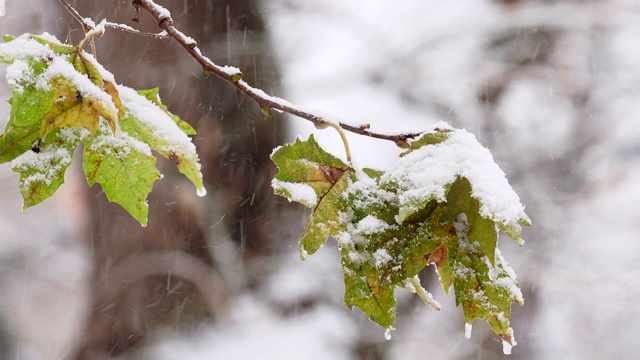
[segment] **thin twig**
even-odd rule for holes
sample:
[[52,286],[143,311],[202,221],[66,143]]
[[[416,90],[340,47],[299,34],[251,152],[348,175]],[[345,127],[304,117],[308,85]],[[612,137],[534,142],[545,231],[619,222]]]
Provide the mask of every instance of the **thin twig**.
[[92,24],[90,24],[78,13],[76,9],[72,6],[65,0],[58,0],[65,8],[74,18],[76,20],[81,24],[85,32],[85,33],[89,31],[93,28]]
[[[168,11],[151,0],[134,0],[136,11],[141,8],[148,12],[157,22],[159,27],[166,32],[168,36],[180,44],[202,67],[205,74],[212,73],[229,83],[237,89],[256,102],[265,113],[270,114],[270,109],[278,110],[311,121],[317,128],[324,128],[329,122],[321,117],[303,109],[282,99],[268,95],[261,90],[251,86],[241,79],[242,73],[236,68],[219,66],[202,54],[195,41],[186,36],[175,27]],[[417,137],[423,133],[409,133],[392,135],[377,133],[369,130],[369,125],[355,126],[339,122],[339,126],[344,130],[361,135],[392,141],[402,147],[406,147],[409,140]]]
[[[243,80],[241,71],[234,67],[218,65],[202,54],[195,41],[185,35],[175,27],[168,11],[151,0],[133,0],[132,3],[136,11],[135,17],[131,20],[137,21],[140,8],[144,9],[157,21],[159,28],[163,30],[166,35],[162,33],[157,34],[142,32],[122,24],[118,24],[105,21],[100,23],[104,26],[110,27],[140,35],[164,39],[171,38],[184,48],[191,57],[201,65],[205,75],[212,73],[219,77],[256,102],[265,114],[270,115],[272,109],[290,114],[312,122],[317,128],[322,129],[328,127],[333,127],[339,130],[341,136],[345,141],[343,130],[357,134],[374,138],[391,141],[401,147],[408,147],[408,141],[420,136],[423,132],[408,133],[391,135],[374,132],[369,129],[369,124],[355,126],[340,122],[335,123],[327,120],[322,117],[280,98],[268,95],[260,89],[251,86]],[[58,0],[84,28],[85,32],[88,32],[96,27],[93,22],[83,18],[66,0]],[[348,158],[350,156],[347,144],[345,148]]]
[[108,27],[143,36],[156,38],[161,39],[165,39],[170,38],[166,34],[162,32],[160,33],[156,33],[144,32],[133,28],[123,24],[115,23],[107,21],[102,21],[101,23]]

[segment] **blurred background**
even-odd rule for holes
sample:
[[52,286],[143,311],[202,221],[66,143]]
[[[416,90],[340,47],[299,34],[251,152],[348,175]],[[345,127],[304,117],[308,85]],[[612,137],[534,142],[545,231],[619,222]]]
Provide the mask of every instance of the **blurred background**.
[[[632,0],[555,1],[523,0],[401,0],[304,1],[298,0],[157,0],[171,11],[176,27],[199,41],[202,51],[219,64],[239,66],[250,84],[348,123],[369,123],[375,131],[393,133],[425,129],[439,120],[469,130],[490,150],[520,197],[535,225],[524,230],[525,246],[520,249],[507,238],[500,238],[502,253],[516,271],[525,296],[525,307],[514,305],[512,323],[518,342],[510,359],[640,359],[637,337],[640,333],[640,238],[640,3]],[[217,79],[203,79],[199,66],[171,41],[150,39],[111,29],[96,41],[98,58],[123,84],[140,89],[160,86],[163,103],[199,130],[194,140],[199,150],[209,196],[201,199],[170,162],[158,160],[165,178],[157,182],[150,198],[150,225],[143,229],[118,206],[108,202],[97,185],[89,189],[78,164],[72,165],[60,190],[48,201],[22,213],[17,177],[8,164],[0,165],[0,359],[503,359],[501,342],[483,321],[475,321],[471,340],[464,339],[464,320],[452,297],[444,295],[431,266],[421,272],[422,281],[444,307],[439,313],[428,308],[415,296],[399,290],[397,329],[390,340],[358,310],[349,311],[342,302],[344,289],[337,248],[333,241],[303,263],[298,259],[297,244],[308,211],[272,194],[269,183],[276,170],[268,157],[274,147],[314,132],[325,148],[342,157],[342,147],[335,131],[318,131],[305,121],[280,115],[266,119],[256,105]],[[56,0],[6,0],[6,16],[0,18],[0,33],[49,32],[63,41],[69,36],[76,44],[83,35]],[[130,1],[77,0],[76,7],[84,17],[123,23],[157,33],[157,25],[143,12],[138,25],[130,21],[134,14]],[[349,135],[356,166],[388,168],[400,150],[390,143]],[[8,119],[10,90],[0,83],[0,125]]]

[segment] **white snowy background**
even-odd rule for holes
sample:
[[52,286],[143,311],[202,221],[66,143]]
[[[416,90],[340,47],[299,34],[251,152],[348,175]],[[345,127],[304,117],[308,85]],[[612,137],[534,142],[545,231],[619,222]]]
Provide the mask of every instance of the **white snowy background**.
[[[640,359],[637,338],[640,334],[640,243],[640,3],[633,1],[530,1],[516,7],[478,0],[437,1],[325,0],[321,1],[265,0],[265,16],[282,69],[286,97],[293,102],[318,109],[349,122],[371,124],[372,129],[383,132],[417,131],[443,119],[474,134],[489,148],[525,204],[534,226],[525,230],[526,245],[521,249],[504,237],[499,244],[503,254],[517,273],[525,296],[525,308],[514,305],[513,326],[519,343],[511,358],[536,359]],[[424,306],[403,306],[391,341],[384,341],[383,330],[371,325],[357,310],[352,312],[342,306],[342,279],[336,247],[327,246],[302,264],[295,252],[273,262],[274,274],[255,291],[237,296],[228,321],[203,329],[195,336],[151,341],[145,353],[134,358],[165,359],[353,359],[350,344],[358,337],[378,344],[393,359],[502,358],[500,342],[480,320],[475,322],[471,340],[464,339],[464,321],[451,296],[446,297],[438,286],[428,287],[445,309],[438,313]],[[76,342],[87,304],[86,283],[91,259],[78,237],[83,211],[74,190],[86,184],[72,175],[54,198],[22,214],[16,175],[5,164],[0,166],[0,341],[15,345],[11,359],[61,358]],[[5,17],[0,18],[0,33],[41,32],[58,19],[48,17],[44,1],[7,0]],[[398,151],[394,144],[348,135],[358,166],[389,167]],[[341,150],[338,134],[326,129],[316,134],[325,148]],[[291,119],[290,139],[315,130],[301,120]],[[322,299],[317,307],[298,307],[307,299]],[[6,120],[10,106],[1,102],[0,119]],[[407,305],[411,296],[398,292],[399,303]],[[284,316],[273,308],[292,308],[293,315]],[[9,98],[8,86],[0,85],[1,99]]]

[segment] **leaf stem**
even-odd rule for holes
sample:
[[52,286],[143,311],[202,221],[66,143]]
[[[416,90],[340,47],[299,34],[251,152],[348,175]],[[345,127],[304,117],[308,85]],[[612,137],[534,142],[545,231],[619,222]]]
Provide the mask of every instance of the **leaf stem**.
[[[104,32],[104,28],[102,27],[95,27],[86,32],[85,36],[80,42],[78,46],[79,50],[83,49],[87,42],[93,39],[93,37],[97,36],[101,36]],[[92,42],[92,51],[95,52],[95,50]]]
[[343,129],[340,125],[333,122],[328,122],[327,120],[326,124],[329,126],[334,128],[339,134],[342,140],[345,149],[346,157],[348,164],[351,165],[351,154],[349,144],[345,133]]
[[422,299],[425,304],[429,306],[435,310],[441,310],[440,304],[433,298],[432,294],[426,291],[422,286],[419,278],[417,275],[409,280],[411,284],[415,290],[416,294]]

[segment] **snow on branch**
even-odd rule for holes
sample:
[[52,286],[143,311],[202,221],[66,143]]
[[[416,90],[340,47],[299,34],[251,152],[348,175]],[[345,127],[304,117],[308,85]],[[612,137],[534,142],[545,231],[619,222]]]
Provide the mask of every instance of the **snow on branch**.
[[[144,9],[157,21],[159,28],[163,30],[160,34],[156,34],[141,32],[126,25],[103,21],[100,25],[111,27],[146,36],[161,38],[171,38],[181,45],[188,54],[201,65],[206,77],[211,73],[225,81],[256,102],[263,112],[270,116],[273,110],[284,112],[312,122],[316,128],[321,129],[329,127],[379,139],[393,141],[397,145],[404,148],[408,147],[408,140],[416,138],[423,132],[396,134],[384,134],[371,131],[369,124],[357,125],[352,125],[341,122],[333,122],[324,117],[281,98],[269,95],[260,89],[252,87],[246,82],[242,80],[242,72],[238,68],[230,66],[220,66],[216,64],[201,52],[195,40],[187,36],[174,26],[171,14],[167,9],[150,0],[132,0],[136,12],[131,21],[138,22],[140,9]],[[96,27],[91,21],[80,16],[76,10],[64,0],[59,0],[78,22],[82,24],[86,31]]]

